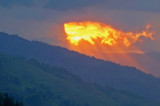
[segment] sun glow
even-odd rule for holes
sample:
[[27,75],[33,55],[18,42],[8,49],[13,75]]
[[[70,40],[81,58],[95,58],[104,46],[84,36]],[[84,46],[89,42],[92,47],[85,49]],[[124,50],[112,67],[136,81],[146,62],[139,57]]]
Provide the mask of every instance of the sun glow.
[[135,33],[133,32],[125,32],[114,28],[108,25],[106,25],[102,23],[87,21],[83,21],[85,22],[73,22],[65,23],[64,26],[65,32],[67,36],[67,40],[71,41],[69,42],[75,45],[78,45],[81,40],[84,40],[88,42],[93,45],[98,41],[96,40],[100,40],[100,44],[104,44],[110,46],[118,45],[122,45],[128,47],[137,42],[140,38],[141,37],[145,37],[153,40],[152,35],[154,33],[149,31],[150,26],[148,25],[147,24],[146,29],[140,32]]
[[137,32],[126,32],[115,28],[109,25],[103,24],[103,23],[87,21],[82,21],[84,22],[69,22],[64,24],[64,29],[66,36],[66,37],[68,44],[68,48],[77,52],[91,56],[93,56],[100,59],[107,60],[124,65],[136,67],[139,69],[140,69],[147,73],[147,70],[142,67],[136,59],[132,57],[132,54],[138,54],[145,55],[145,54],[139,47],[134,45],[135,43],[140,42],[141,42],[146,38],[153,40],[152,34],[153,36],[153,31],[150,31],[150,25],[147,25],[145,29],[141,31]]

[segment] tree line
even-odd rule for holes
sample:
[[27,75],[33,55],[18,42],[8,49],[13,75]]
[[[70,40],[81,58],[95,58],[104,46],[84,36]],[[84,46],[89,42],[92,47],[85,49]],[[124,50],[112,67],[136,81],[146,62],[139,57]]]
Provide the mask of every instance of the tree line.
[[10,96],[6,93],[4,94],[0,93],[0,106],[23,106],[23,103],[16,100],[11,96]]

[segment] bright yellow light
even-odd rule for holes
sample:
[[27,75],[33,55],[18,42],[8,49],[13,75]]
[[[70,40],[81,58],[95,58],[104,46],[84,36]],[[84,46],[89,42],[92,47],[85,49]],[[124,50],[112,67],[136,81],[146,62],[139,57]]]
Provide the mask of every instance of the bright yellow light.
[[106,25],[102,23],[86,21],[82,22],[73,22],[65,23],[64,26],[65,31],[67,36],[67,38],[70,42],[71,43],[75,45],[78,45],[81,40],[84,40],[88,42],[93,45],[95,44],[97,39],[100,39],[101,43],[101,44],[105,44],[110,46],[117,45],[123,45],[127,47],[128,47],[133,44],[136,43],[141,36],[149,38],[153,40],[152,35],[153,33],[148,31],[150,27],[148,24],[146,27],[146,29],[138,33],[130,32],[125,32],[114,28],[108,25]]

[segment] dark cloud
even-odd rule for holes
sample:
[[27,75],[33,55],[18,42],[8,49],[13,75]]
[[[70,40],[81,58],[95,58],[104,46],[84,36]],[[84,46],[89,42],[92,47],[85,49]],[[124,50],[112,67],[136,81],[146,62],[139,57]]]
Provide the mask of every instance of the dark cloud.
[[0,6],[2,7],[6,7],[6,8],[19,5],[26,6],[31,6],[33,2],[33,0],[0,0]]
[[83,8],[83,7],[91,5],[97,3],[105,2],[107,0],[0,0],[0,6],[2,7],[6,7],[19,6],[17,5],[24,6],[30,6],[36,4],[42,3],[43,1],[44,5],[41,5],[46,8],[51,8],[57,10],[61,10],[76,9]]
[[105,7],[107,9],[115,9],[128,10],[141,11],[158,12],[158,13],[160,12],[160,8],[159,3],[160,5],[160,0],[0,0],[0,6],[3,7],[23,6],[30,6],[36,4],[41,4],[41,6],[45,8],[49,8],[51,9],[64,11],[69,10],[75,10],[79,9],[93,5],[95,6],[99,4],[100,7]]
[[78,9],[92,5],[102,4],[101,5],[102,7],[106,7],[106,9],[117,9],[128,10],[145,11],[156,12],[160,12],[160,5],[159,7],[160,1],[158,0],[49,0],[48,4],[45,7],[54,9],[59,10],[63,10],[63,11],[67,10]]
[[109,0],[49,0],[48,4],[44,7],[49,8],[60,10],[67,10],[78,9],[89,6],[95,4],[99,4],[104,3]]
[[117,9],[130,10],[145,11],[156,12],[160,12],[160,5],[159,7],[160,1],[158,0],[110,0],[109,5],[108,3],[107,8],[112,9]]

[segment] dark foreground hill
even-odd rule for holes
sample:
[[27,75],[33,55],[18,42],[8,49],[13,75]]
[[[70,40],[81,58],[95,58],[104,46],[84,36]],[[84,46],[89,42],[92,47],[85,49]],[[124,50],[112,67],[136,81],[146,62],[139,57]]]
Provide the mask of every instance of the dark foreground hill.
[[4,33],[0,33],[0,52],[7,54],[17,55],[21,55],[28,58],[33,58],[38,60],[38,61],[46,63],[52,66],[57,66],[66,68],[67,70],[73,74],[77,75],[83,79],[83,81],[100,84],[104,86],[107,85],[121,90],[125,90],[129,92],[153,99],[159,101],[160,99],[160,79],[144,73],[137,69],[132,67],[123,66],[119,66],[121,65],[110,62],[101,60],[86,56],[73,51],[67,50],[67,49],[55,46],[48,45],[40,42],[34,41],[29,41],[19,37],[15,35],[9,35]]
[[130,94],[123,91],[119,91],[109,87],[102,87],[97,85],[84,83],[76,76],[74,76],[68,73],[65,69],[61,68],[53,67],[49,67],[48,65],[40,63],[35,60],[31,59],[32,60],[28,60],[22,57],[16,57],[5,55],[0,54],[0,91],[6,92],[16,97],[20,100],[23,101],[26,106],[157,106],[160,104],[157,104],[147,99]]
[[0,91],[0,106],[23,106],[23,103],[20,102],[16,100],[12,97],[7,94],[8,93],[2,94]]

